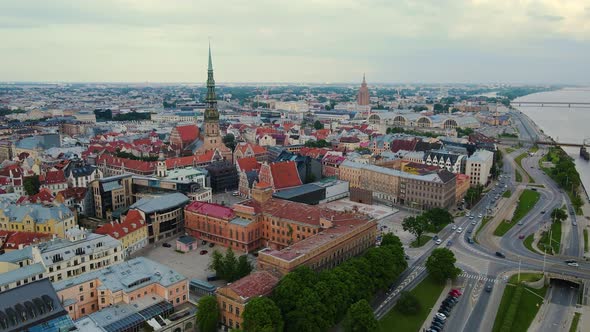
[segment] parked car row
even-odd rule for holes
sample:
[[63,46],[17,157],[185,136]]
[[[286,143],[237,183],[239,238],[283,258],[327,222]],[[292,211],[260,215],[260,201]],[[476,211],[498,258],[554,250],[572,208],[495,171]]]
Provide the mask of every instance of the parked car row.
[[438,311],[435,315],[432,322],[430,327],[426,332],[439,332],[443,330],[447,319],[450,315],[453,308],[459,300],[459,298],[462,294],[459,289],[452,289],[448,294],[447,298],[442,302],[440,307]]

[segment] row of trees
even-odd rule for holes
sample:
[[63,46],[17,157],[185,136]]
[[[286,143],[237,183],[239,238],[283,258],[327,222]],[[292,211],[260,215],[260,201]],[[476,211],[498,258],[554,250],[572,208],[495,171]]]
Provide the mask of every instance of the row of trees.
[[149,162],[153,162],[158,160],[158,156],[152,156],[140,157],[136,156],[131,153],[126,152],[122,151],[117,151],[116,154],[116,156],[120,158],[124,158],[134,160],[139,160]]
[[304,145],[305,147],[318,148],[330,147],[331,145],[332,144],[323,139],[315,141],[312,140],[306,141]]
[[372,309],[367,301],[379,290],[387,288],[407,267],[404,251],[399,238],[391,234],[386,234],[382,240],[381,246],[368,249],[362,256],[352,258],[334,268],[317,273],[307,267],[303,266],[284,276],[275,289],[271,297],[263,300],[251,301],[247,304],[243,314],[245,331],[319,331],[325,331],[344,319],[343,325],[347,331],[375,331],[376,323]]
[[550,169],[549,175],[559,186],[573,195],[572,200],[572,204],[577,210],[584,204],[578,192],[581,182],[579,175],[575,167],[575,164],[572,158],[560,147],[552,147],[549,152],[548,155],[551,160],[556,166]]
[[437,233],[448,224],[453,222],[453,217],[447,210],[439,208],[434,208],[419,215],[406,217],[402,222],[403,231],[407,231],[416,236],[419,246],[421,237],[426,232],[430,232]]
[[212,253],[211,263],[209,268],[214,271],[219,278],[227,281],[232,282],[248,275],[253,270],[252,266],[248,260],[247,255],[243,255],[238,258],[237,259],[235,254],[231,248],[228,248],[225,255],[216,250]]

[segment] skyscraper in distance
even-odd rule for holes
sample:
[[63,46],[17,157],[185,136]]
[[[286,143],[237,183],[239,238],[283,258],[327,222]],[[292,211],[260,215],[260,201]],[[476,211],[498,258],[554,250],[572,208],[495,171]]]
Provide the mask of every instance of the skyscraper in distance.
[[363,74],[363,80],[357,96],[357,104],[360,105],[365,106],[370,104],[369,92],[366,81],[365,76],[365,74]]

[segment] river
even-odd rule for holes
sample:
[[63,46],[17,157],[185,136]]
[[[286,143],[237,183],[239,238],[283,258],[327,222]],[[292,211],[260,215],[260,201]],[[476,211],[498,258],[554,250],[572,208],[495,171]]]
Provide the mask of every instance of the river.
[[[574,108],[551,106],[547,107],[525,106],[515,107],[524,113],[542,129],[544,133],[550,136],[557,141],[572,143],[581,143],[586,139],[590,139],[590,107],[580,108]],[[554,91],[537,93],[518,98],[514,101],[525,101],[534,102],[538,101],[547,102],[586,102],[590,103],[590,87],[586,88],[570,88]],[[565,151],[574,158],[575,162],[583,184],[586,189],[590,194],[590,163],[582,159],[579,155],[579,148],[564,148]]]

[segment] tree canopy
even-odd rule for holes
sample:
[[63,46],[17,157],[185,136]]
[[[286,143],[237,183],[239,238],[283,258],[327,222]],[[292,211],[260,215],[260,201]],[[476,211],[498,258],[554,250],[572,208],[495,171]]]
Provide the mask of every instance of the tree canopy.
[[560,222],[566,220],[568,216],[566,211],[560,208],[555,208],[551,213],[551,217],[554,222]]
[[216,299],[214,296],[209,295],[207,296],[201,297],[198,303],[197,318],[197,324],[199,331],[204,332],[217,332],[217,324],[219,320],[219,312]]
[[406,315],[414,315],[419,312],[421,308],[419,300],[411,293],[406,291],[402,291],[396,306],[397,310]]
[[211,262],[209,266],[209,269],[214,271],[219,278],[231,282],[239,279],[247,275],[252,271],[252,267],[250,263],[247,259],[247,255],[243,255],[238,258],[236,258],[235,254],[230,247],[226,252],[225,256],[216,250],[212,253]]
[[233,151],[235,148],[237,143],[236,142],[235,137],[232,133],[228,133],[222,138],[224,145]]
[[441,282],[443,282],[449,279],[455,279],[461,272],[461,270],[455,266],[456,259],[454,253],[450,250],[446,248],[438,248],[433,250],[431,254],[427,260],[426,265],[428,272],[433,278]]
[[351,305],[348,310],[343,324],[345,331],[350,332],[368,332],[377,330],[378,324],[376,320],[372,309],[367,300],[363,299]]
[[29,176],[24,178],[23,183],[24,190],[27,195],[30,196],[34,195],[38,193],[39,193],[40,185],[39,175],[34,175],[33,176]]
[[330,147],[331,145],[330,143],[325,140],[322,139],[317,141],[310,140],[305,142],[305,147],[321,148],[326,147]]
[[249,301],[245,307],[243,314],[243,326],[245,331],[258,332],[282,332],[284,327],[284,323],[282,318],[280,309],[276,305],[273,300],[267,297],[258,297]]
[[385,235],[382,240],[381,246],[370,248],[361,256],[348,259],[337,267],[316,273],[304,266],[298,268],[283,277],[273,292],[272,298],[280,309],[285,323],[285,331],[325,331],[343,319],[349,308],[352,304],[364,299],[370,299],[377,290],[387,288],[407,267],[403,247],[400,240],[393,235]]
[[407,231],[414,235],[419,245],[422,234],[427,230],[429,226],[429,222],[427,218],[423,215],[416,216],[410,216],[405,218],[402,222],[403,231]]
[[318,120],[317,119],[314,123],[314,129],[318,130],[323,129],[324,129],[324,125]]

